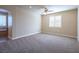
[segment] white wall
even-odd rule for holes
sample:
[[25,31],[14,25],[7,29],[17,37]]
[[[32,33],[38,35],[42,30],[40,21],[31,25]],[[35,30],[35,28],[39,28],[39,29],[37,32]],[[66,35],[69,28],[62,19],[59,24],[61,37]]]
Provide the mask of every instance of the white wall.
[[16,21],[15,19],[14,22],[15,26],[14,24],[15,27],[13,29],[14,33],[13,31],[13,38],[15,38],[29,35],[33,33],[37,33],[40,32],[40,27],[41,17],[39,13],[36,9],[24,9],[16,7],[16,19],[15,17]]

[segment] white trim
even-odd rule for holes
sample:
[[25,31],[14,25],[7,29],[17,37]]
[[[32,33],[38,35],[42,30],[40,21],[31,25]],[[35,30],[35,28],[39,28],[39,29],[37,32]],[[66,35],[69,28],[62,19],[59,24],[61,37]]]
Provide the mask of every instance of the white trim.
[[26,35],[20,36],[13,38],[12,39],[12,40],[19,39],[20,38],[29,36],[40,33],[41,32],[34,32],[36,33],[31,33]]
[[72,36],[61,34],[60,35],[67,37],[74,38],[78,38],[76,36]]
[[77,39],[79,43],[79,6],[78,8],[77,19]]
[[12,37],[8,36],[9,39],[12,39]]
[[67,37],[74,38],[78,39],[77,38],[76,36],[71,36],[63,34],[53,33],[45,33],[48,34],[57,35]]

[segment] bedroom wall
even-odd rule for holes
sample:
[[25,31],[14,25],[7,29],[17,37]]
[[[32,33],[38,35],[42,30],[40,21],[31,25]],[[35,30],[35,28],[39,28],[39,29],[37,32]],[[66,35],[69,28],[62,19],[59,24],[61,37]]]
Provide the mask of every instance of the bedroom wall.
[[[43,33],[47,33],[52,34],[60,35],[64,36],[62,35],[72,37],[77,37],[77,9],[73,9],[73,10],[64,11],[60,12],[47,15],[43,15],[42,18],[42,29],[41,29]],[[61,28],[49,27],[49,17],[54,15],[61,15],[62,17],[62,27]]]
[[41,16],[37,10],[38,9],[32,9],[34,8],[29,9],[31,8],[27,8],[25,9],[16,7],[16,13],[15,26],[14,24],[15,28],[12,30],[14,31],[13,36],[14,38],[17,37],[15,38],[19,37],[31,35],[31,34],[40,32],[40,29],[41,25],[40,24],[41,20]]

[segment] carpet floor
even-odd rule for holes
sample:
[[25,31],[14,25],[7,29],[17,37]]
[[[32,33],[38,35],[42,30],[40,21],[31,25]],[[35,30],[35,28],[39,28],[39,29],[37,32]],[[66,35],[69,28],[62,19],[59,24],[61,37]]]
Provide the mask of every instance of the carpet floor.
[[27,36],[29,37],[24,37],[19,39],[13,40],[4,40],[2,41],[1,37],[0,40],[0,52],[3,53],[78,53],[79,51],[79,41],[78,43],[77,39],[73,39],[71,38],[58,36],[45,34],[34,34],[36,35]]

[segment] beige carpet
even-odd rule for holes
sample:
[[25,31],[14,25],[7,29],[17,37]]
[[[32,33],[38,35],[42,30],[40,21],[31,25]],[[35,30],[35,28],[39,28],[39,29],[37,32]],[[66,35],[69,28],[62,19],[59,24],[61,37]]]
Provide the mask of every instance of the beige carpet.
[[52,35],[44,34],[37,34],[27,37],[22,38],[14,40],[9,40],[3,43],[0,43],[1,44],[3,44],[3,46],[4,47],[0,48],[0,52],[7,52],[10,53],[8,52],[12,53],[10,52],[17,53],[65,53],[63,52],[68,53],[72,53],[79,52],[79,42],[78,44],[77,39],[75,39],[64,37]]

